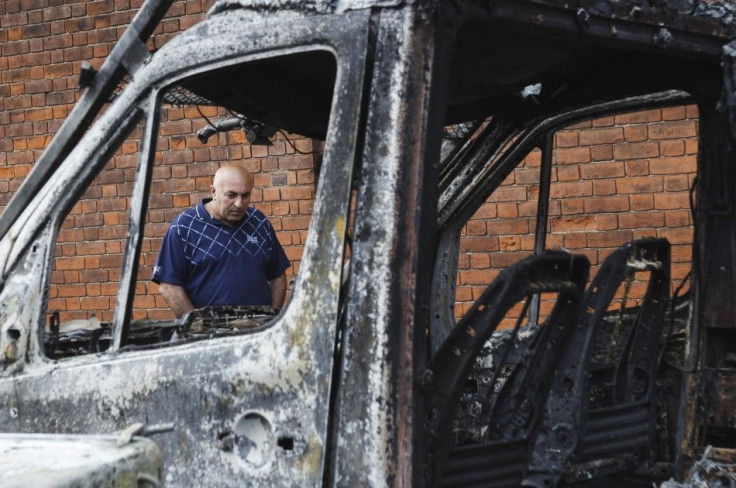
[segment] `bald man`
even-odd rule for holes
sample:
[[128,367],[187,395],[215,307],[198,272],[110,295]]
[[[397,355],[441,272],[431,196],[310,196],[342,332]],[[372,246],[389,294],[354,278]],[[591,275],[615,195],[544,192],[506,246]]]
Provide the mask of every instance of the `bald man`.
[[286,290],[285,270],[291,265],[270,224],[264,214],[249,205],[253,184],[253,177],[246,169],[233,165],[224,165],[215,173],[211,187],[211,198],[205,198],[196,207],[186,210],[175,219],[167,231],[153,271],[152,280],[159,284],[159,289],[177,318],[196,308],[220,305],[270,305],[277,309],[283,306]]

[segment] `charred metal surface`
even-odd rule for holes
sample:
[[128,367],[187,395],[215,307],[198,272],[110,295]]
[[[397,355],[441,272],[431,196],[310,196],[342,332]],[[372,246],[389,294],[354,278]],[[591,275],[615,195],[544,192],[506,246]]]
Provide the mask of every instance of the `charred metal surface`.
[[[524,260],[501,273],[453,330],[433,358],[423,378],[423,385],[427,392],[428,411],[427,440],[435,486],[518,486],[526,473],[530,448],[548,392],[548,383],[571,330],[576,322],[588,271],[587,259],[560,252],[551,252]],[[511,369],[505,382],[498,386],[499,366],[503,364],[510,348],[507,347],[483,391],[492,393],[493,398],[481,398],[480,411],[486,410],[489,421],[479,441],[471,442],[461,433],[456,442],[452,430],[460,396],[475,362],[492,333],[511,307],[534,294],[553,292],[559,293],[556,305],[549,318],[522,353],[524,359]],[[513,341],[518,331],[518,325],[512,336]]]
[[728,111],[729,121],[731,128],[731,138],[736,139],[736,45],[736,41],[732,41],[723,47],[723,62],[722,60],[724,90],[722,94],[721,109]]
[[[188,313],[179,321],[161,321],[141,320],[132,323],[129,329],[127,343],[123,350],[142,349],[235,335],[260,331],[276,315],[272,307],[244,306],[242,307],[209,307]],[[93,317],[87,320],[76,320],[62,324],[58,322],[59,312],[55,312],[50,316],[45,338],[45,355],[52,360],[107,351],[112,343],[112,324],[108,322],[99,322]]]
[[96,487],[100,488],[162,486],[162,458],[154,442],[141,437],[135,437],[123,444],[115,436],[56,436],[48,434],[0,434],[0,469],[3,474],[2,485],[8,488],[21,488],[31,486]]
[[703,426],[702,436],[705,444],[717,447],[731,447],[736,439],[736,372],[733,353],[732,352],[719,369],[707,369],[703,376],[703,400],[708,409],[704,412],[707,417],[707,424]]
[[434,228],[417,224],[429,220],[431,225],[436,221],[434,208],[422,205],[422,201],[434,199],[424,180],[429,179],[426,148],[430,80],[434,77],[433,27],[414,10],[386,9],[376,14],[376,48],[372,70],[364,149],[351,263],[345,338],[335,420],[338,426],[335,459],[334,483],[339,486],[411,486],[414,478],[424,473],[413,466],[416,439],[422,434],[414,413],[421,401],[416,397],[415,362],[422,358],[414,352],[425,348],[426,334],[422,323],[415,323],[416,314],[426,313],[419,305],[417,277],[426,273],[434,251],[421,237],[434,237]]
[[[679,426],[677,436],[680,443],[677,461],[677,475],[685,476],[690,465],[697,462],[706,446],[711,445],[720,449],[736,449],[736,439],[733,421],[725,411],[732,403],[727,386],[736,369],[732,361],[736,334],[736,308],[731,291],[736,283],[736,275],[733,264],[736,260],[736,252],[731,244],[736,226],[735,202],[736,174],[733,169],[734,145],[731,105],[733,100],[733,67],[727,46],[724,54],[723,93],[716,93],[716,82],[704,83],[703,90],[699,93],[700,129],[699,179],[695,212],[697,248],[693,252],[693,270],[699,278],[694,283],[696,292],[694,314],[695,327],[690,330],[688,359],[685,363]],[[715,104],[720,95],[721,104]]]
[[728,453],[722,453],[708,445],[701,458],[694,463],[685,479],[681,482],[671,479],[661,484],[659,488],[688,488],[692,487],[715,488],[722,488],[736,486],[736,459],[734,459],[733,450]]
[[[156,436],[165,462],[164,482],[174,486],[231,486],[246,483],[259,486],[311,486],[322,481],[337,308],[352,167],[356,148],[357,116],[362,94],[360,89],[366,45],[367,16],[357,11],[340,16],[303,18],[292,12],[261,23],[245,10],[234,10],[215,15],[168,43],[141,69],[70,154],[9,229],[1,243],[3,287],[0,302],[0,340],[4,352],[0,392],[8,401],[0,411],[1,432],[110,433],[137,421],[174,424],[174,431]],[[327,143],[305,255],[288,310],[256,331],[180,344],[174,347],[137,349],[132,342],[113,353],[107,351],[50,361],[43,353],[44,299],[56,230],[65,211],[104,162],[118,137],[145,111],[155,110],[153,94],[179,77],[253,59],[253,53],[311,52],[315,49],[334,53],[339,69],[334,90],[341,95],[326,129]],[[117,311],[129,309],[133,293],[122,285]],[[129,233],[128,254],[133,253],[143,229],[134,226]],[[128,326],[125,313],[116,314],[112,332]],[[122,274],[130,281],[134,260],[128,258]],[[141,160],[150,160],[153,144],[144,144]],[[144,187],[137,198],[148,198]]]
[[225,10],[242,8],[260,11],[274,11],[293,10],[323,14],[341,13],[346,11],[370,8],[389,7],[398,7],[408,3],[406,0],[217,0],[209,14],[215,14]]

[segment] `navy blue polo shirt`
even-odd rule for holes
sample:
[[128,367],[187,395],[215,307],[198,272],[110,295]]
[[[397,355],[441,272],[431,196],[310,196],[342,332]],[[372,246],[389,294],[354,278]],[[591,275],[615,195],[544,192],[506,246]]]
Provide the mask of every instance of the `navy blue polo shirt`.
[[196,207],[186,210],[175,219],[167,231],[150,279],[157,283],[163,282],[183,287],[195,308],[214,305],[272,305],[271,291],[268,282],[280,276],[291,265],[285,253],[265,215],[253,207],[248,208],[244,217],[239,223],[231,228],[211,216],[203,205],[212,199],[204,199]]

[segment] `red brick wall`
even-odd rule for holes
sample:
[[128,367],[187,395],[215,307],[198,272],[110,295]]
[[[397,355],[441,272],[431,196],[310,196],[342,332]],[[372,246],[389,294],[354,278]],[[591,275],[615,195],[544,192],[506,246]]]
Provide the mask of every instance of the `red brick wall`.
[[[681,107],[599,120],[560,132],[557,137],[548,247],[562,246],[587,254],[596,265],[618,244],[641,235],[664,235],[674,242],[675,277],[681,279],[687,271],[692,234],[687,199],[695,165],[697,117],[694,107]],[[88,60],[98,68],[133,16],[141,1],[116,0],[60,3],[56,0],[0,0],[0,207],[5,205],[57,130],[80,94],[76,87],[81,61]],[[271,147],[248,146],[241,131],[213,136],[206,145],[197,140],[196,131],[207,123],[195,108],[167,107],[163,115],[136,293],[134,318],[162,319],[172,317],[155,284],[148,281],[163,234],[175,215],[208,194],[211,176],[221,161],[239,161],[256,174],[253,204],[268,214],[293,264],[290,279],[298,269],[312,207],[315,156],[298,154],[280,135]],[[49,309],[63,311],[63,320],[98,314],[103,321],[112,317],[126,230],[127,217],[138,148],[139,129],[128,139],[65,221],[57,246]],[[533,154],[481,208],[465,230],[457,282],[458,314],[462,312],[502,268],[529,254],[532,248],[539,156]],[[148,48],[159,48],[172,36],[200,20],[213,1],[178,1],[158,29]],[[291,135],[300,151],[312,151],[314,142]],[[205,107],[201,109],[206,117],[218,117],[217,110]]]

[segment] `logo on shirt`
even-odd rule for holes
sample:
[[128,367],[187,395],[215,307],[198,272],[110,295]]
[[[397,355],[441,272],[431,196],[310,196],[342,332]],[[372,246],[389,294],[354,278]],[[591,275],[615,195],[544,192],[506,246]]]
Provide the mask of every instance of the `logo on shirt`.
[[258,245],[259,243],[258,237],[256,236],[248,235],[247,238],[247,243],[252,243]]
[[153,270],[153,274],[155,275],[160,274],[162,269],[161,266],[154,266]]

